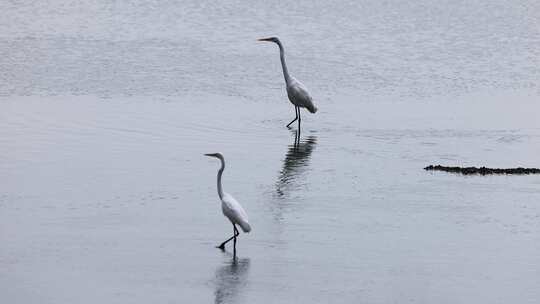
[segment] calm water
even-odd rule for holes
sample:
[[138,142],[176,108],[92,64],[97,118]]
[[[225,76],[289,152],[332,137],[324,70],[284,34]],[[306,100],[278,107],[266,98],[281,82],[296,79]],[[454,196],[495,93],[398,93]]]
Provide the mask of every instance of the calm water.
[[[540,167],[540,3],[536,1],[414,1],[354,1],[337,3],[298,1],[287,4],[275,1],[212,3],[97,1],[82,3],[53,1],[0,2],[0,302],[4,303],[359,303],[539,303],[540,293],[540,176],[466,176],[425,172],[422,167],[432,164],[508,167]],[[227,162],[223,187],[245,206],[254,230],[239,237],[237,262],[214,247],[233,233],[222,213],[214,182],[219,163],[202,154],[223,151]],[[303,111],[303,128],[296,146],[295,131],[284,127],[294,116],[294,110],[286,98],[276,45],[257,42],[257,38],[278,34],[284,43],[290,72],[309,88],[320,110],[315,116]]]

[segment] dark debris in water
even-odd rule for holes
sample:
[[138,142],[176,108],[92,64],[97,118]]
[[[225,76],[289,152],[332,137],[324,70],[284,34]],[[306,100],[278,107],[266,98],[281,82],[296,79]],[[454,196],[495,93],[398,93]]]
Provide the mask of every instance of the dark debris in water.
[[540,168],[524,168],[520,167],[516,168],[503,168],[471,167],[456,167],[436,165],[436,166],[431,165],[424,168],[424,170],[431,171],[441,171],[453,173],[460,173],[466,175],[470,175],[477,174],[481,175],[496,174],[515,174],[519,175],[532,174],[540,174]]

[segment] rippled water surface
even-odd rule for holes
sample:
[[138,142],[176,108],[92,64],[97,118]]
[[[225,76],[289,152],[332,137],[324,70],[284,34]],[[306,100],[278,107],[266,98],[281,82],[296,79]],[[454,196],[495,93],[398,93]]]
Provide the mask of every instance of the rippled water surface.
[[[463,303],[538,303],[540,295],[540,176],[464,176],[421,170],[431,164],[502,167],[540,167],[540,6],[538,1],[341,1],[247,2],[97,1],[0,1],[0,303]],[[224,186],[247,210],[254,231],[239,237],[237,260],[213,247],[233,233],[222,213],[215,186],[218,161],[202,154],[219,151],[226,156]],[[313,115],[302,111],[302,131],[285,129],[295,112],[286,98],[277,47],[256,39],[277,34],[285,46],[290,72],[309,88],[320,111]]]

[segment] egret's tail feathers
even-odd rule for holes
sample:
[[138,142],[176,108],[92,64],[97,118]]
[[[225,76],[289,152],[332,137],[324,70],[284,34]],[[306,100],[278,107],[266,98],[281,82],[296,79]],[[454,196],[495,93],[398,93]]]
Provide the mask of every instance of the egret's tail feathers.
[[251,231],[251,227],[248,222],[241,222],[243,223],[239,223],[239,225],[243,231],[243,232],[247,233]]
[[312,113],[316,113],[318,109],[311,101],[305,105],[305,107],[308,111]]

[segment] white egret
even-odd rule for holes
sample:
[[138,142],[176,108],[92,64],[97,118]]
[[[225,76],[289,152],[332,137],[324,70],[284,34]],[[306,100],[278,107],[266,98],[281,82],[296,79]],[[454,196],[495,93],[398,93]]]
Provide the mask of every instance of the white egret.
[[216,247],[222,250],[225,250],[225,244],[234,239],[234,256],[236,256],[236,237],[240,234],[235,225],[239,225],[245,233],[251,232],[251,227],[249,223],[247,214],[238,201],[237,201],[229,194],[224,192],[222,186],[221,178],[225,167],[225,163],[223,155],[220,153],[212,153],[210,154],[204,154],[207,156],[214,157],[220,159],[221,163],[221,167],[218,172],[217,177],[217,186],[218,194],[220,198],[222,203],[221,205],[223,214],[229,219],[233,226],[233,236],[222,243]]
[[300,108],[306,108],[309,112],[316,113],[318,109],[313,103],[312,98],[304,85],[299,81],[293,77],[289,75],[285,60],[284,53],[284,49],[280,41],[277,37],[270,37],[268,38],[257,39],[260,41],[264,41],[273,42],[277,44],[280,50],[280,57],[284,76],[286,85],[286,89],[288,97],[290,101],[295,107],[296,117],[285,127],[289,127],[294,121],[298,120],[299,128],[300,126],[301,119],[300,114]]

